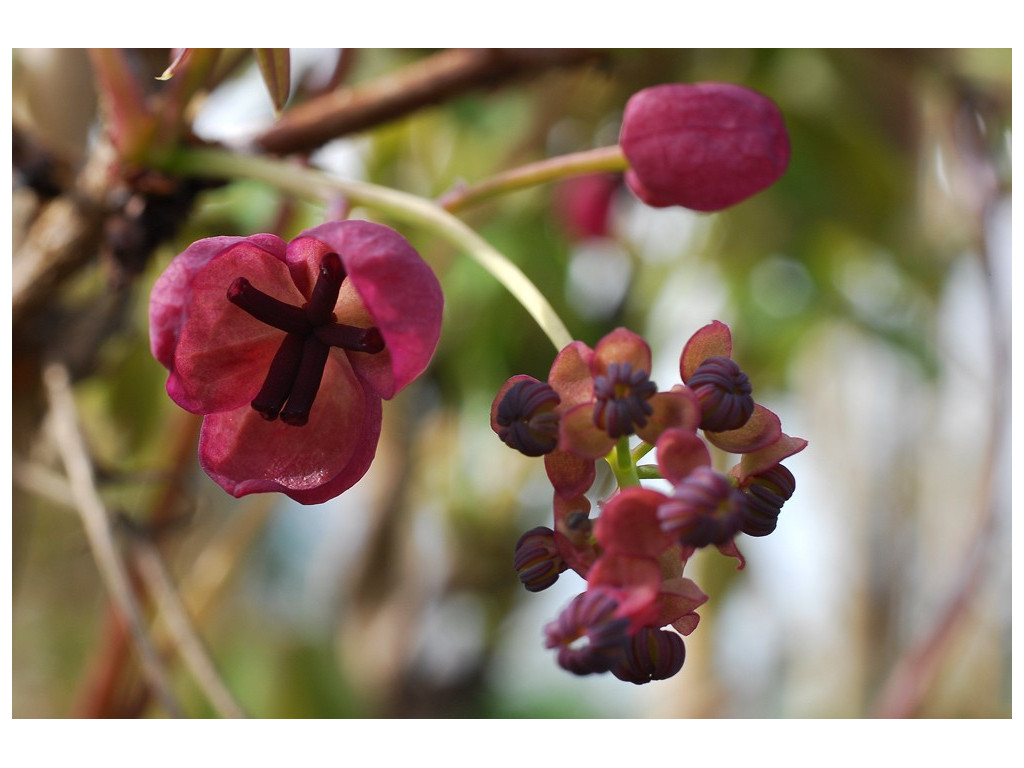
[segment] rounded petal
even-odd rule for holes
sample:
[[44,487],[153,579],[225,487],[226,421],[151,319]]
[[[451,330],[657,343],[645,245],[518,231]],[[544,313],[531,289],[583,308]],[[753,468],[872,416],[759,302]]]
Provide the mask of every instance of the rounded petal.
[[755,405],[754,412],[744,426],[738,429],[721,432],[710,432],[705,430],[705,435],[709,442],[722,450],[732,453],[748,453],[760,450],[770,446],[781,439],[782,434],[780,421],[777,415],[761,405]]
[[657,597],[661,582],[661,573],[657,562],[654,558],[604,553],[593,565],[587,573],[588,590],[598,590],[613,597],[619,604],[615,615],[631,617],[631,631],[652,623],[658,616]]
[[[351,283],[372,324],[379,329],[385,341],[385,351],[375,354],[351,353],[352,363],[361,376],[381,397],[388,399],[411,382],[426,368],[436,349],[441,329],[443,298],[439,282],[433,272],[403,236],[386,226],[366,221],[349,220],[329,223],[307,230],[289,245],[288,258],[294,269],[309,268],[310,258],[319,259],[325,250],[307,240],[314,239],[340,255],[347,274],[346,283]],[[344,289],[339,297],[339,316],[346,316],[350,313]]]
[[575,341],[563,348],[557,355],[551,367],[547,381],[561,397],[560,411],[565,411],[575,406],[593,400],[593,376],[590,368],[594,353],[584,342]]
[[712,357],[722,357],[731,358],[732,350],[731,332],[728,325],[716,320],[698,330],[687,342],[681,354],[680,363],[680,374],[684,383],[688,381],[690,377],[705,360]]
[[657,508],[668,498],[656,491],[639,487],[627,487],[608,501],[595,525],[594,535],[606,552],[656,558],[675,543],[676,538],[672,533],[667,534],[661,529],[657,516]]
[[692,620],[684,622],[683,626],[690,630],[681,634],[689,634],[696,625],[698,620],[695,610],[710,599],[691,579],[683,577],[673,579],[664,581],[661,586],[658,598],[659,608],[659,616],[656,622],[659,626],[676,623],[688,616],[693,616]]
[[149,313],[151,350],[155,358],[167,368],[172,368],[175,347],[189,297],[191,280],[195,274],[213,259],[238,243],[250,242],[282,258],[285,248],[284,242],[272,235],[256,235],[251,238],[237,237],[218,237],[203,239],[192,244],[183,252],[174,258],[155,283],[151,293]]
[[710,455],[706,445],[693,431],[673,429],[665,432],[657,443],[657,461],[662,477],[676,485],[687,477],[695,469],[701,466],[711,466]]
[[646,401],[654,408],[645,426],[637,428],[636,432],[639,437],[650,444],[655,444],[667,429],[680,429],[694,431],[699,427],[701,420],[701,410],[699,402],[691,390],[680,386],[670,391],[657,393]]
[[239,497],[252,493],[274,491],[281,492],[303,504],[321,503],[335,497],[350,487],[364,475],[374,456],[381,426],[381,400],[367,389],[355,374],[343,352],[333,351],[328,361],[321,386],[307,424],[298,428],[278,420],[268,421],[247,405],[231,411],[209,415],[204,420],[200,442],[200,463],[209,475],[230,494]]
[[808,442],[801,438],[792,437],[782,433],[779,439],[763,448],[744,454],[739,463],[728,473],[742,483],[751,476],[765,472],[778,464],[783,460],[801,451],[807,446]]
[[605,457],[616,444],[615,438],[610,437],[606,431],[595,426],[593,414],[595,406],[591,403],[583,403],[562,414],[559,426],[560,433],[559,448],[585,459],[594,460]]
[[302,298],[292,282],[285,262],[283,242],[270,234],[247,238],[215,238],[197,242],[173,261],[154,285],[150,305],[151,346],[154,354],[170,371],[166,389],[172,399],[186,410],[203,414],[230,410],[250,401],[258,391],[284,333],[254,318],[227,299],[228,289],[236,278],[244,276],[258,289],[283,301],[294,303]]
[[666,84],[645,89],[631,96],[625,108],[620,143],[630,166],[625,182],[646,203],[659,207],[678,205],[699,211],[717,211],[740,202],[777,181],[787,169],[790,155],[789,139],[781,112],[771,99],[751,89],[727,83],[702,83],[698,84]]
[[582,495],[590,488],[596,478],[595,460],[583,458],[562,450],[556,450],[544,456],[545,469],[548,477],[558,497],[569,499]]
[[631,365],[633,371],[641,370],[649,374],[651,370],[651,351],[649,346],[643,338],[631,331],[621,327],[614,330],[602,338],[595,347],[592,368],[594,375],[606,374],[609,365],[616,363],[620,364],[627,363]]

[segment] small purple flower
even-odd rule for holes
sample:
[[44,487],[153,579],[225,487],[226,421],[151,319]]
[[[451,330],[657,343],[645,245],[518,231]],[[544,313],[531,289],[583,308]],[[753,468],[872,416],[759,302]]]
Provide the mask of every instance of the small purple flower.
[[618,604],[614,599],[598,590],[589,590],[574,598],[557,619],[545,626],[546,648],[558,649],[557,661],[564,669],[578,675],[584,675],[607,672],[620,660],[622,644],[627,641],[630,624],[630,617],[616,615]]
[[561,572],[567,569],[568,565],[560,555],[555,532],[545,526],[539,526],[528,531],[521,536],[515,547],[514,566],[519,575],[520,580],[528,591],[537,592],[544,590],[556,582]]
[[787,468],[779,464],[765,472],[752,476],[742,489],[745,497],[742,531],[750,536],[767,536],[775,530],[781,509],[785,502],[789,500],[795,491],[795,478]]
[[695,547],[724,544],[739,532],[743,521],[744,497],[725,477],[706,466],[699,466],[677,485],[671,497],[658,507],[657,514],[662,530],[677,535],[682,544]]
[[685,661],[685,645],[682,637],[678,633],[644,626],[623,645],[621,660],[609,670],[618,679],[640,685],[656,680],[668,679],[680,671]]
[[749,378],[730,357],[714,356],[703,361],[686,383],[693,390],[701,405],[702,415],[701,428],[707,431],[719,432],[742,428],[754,412],[755,403]]
[[495,401],[497,408],[493,418],[498,436],[507,445],[530,457],[537,457],[552,452],[557,447],[559,430],[559,415],[555,410],[561,399],[551,386],[528,377],[522,377],[506,390],[500,400]]

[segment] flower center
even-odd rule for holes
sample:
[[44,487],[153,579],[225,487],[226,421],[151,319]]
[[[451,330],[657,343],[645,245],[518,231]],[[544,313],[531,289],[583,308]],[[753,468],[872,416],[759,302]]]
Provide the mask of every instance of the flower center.
[[283,331],[286,335],[273,359],[262,387],[251,403],[252,408],[268,420],[280,419],[291,426],[305,426],[320,385],[330,349],[334,347],[357,352],[376,353],[384,350],[384,339],[376,327],[362,328],[336,323],[333,311],[346,275],[341,259],[336,253],[327,253],[321,260],[319,273],[309,301],[302,308],[283,302],[259,290],[242,276],[233,281],[227,292],[228,300],[261,322]]
[[607,374],[595,376],[594,383],[595,406],[593,418],[596,426],[604,430],[613,438],[634,434],[637,428],[646,426],[648,417],[653,413],[653,407],[647,402],[657,391],[657,385],[650,381],[648,372],[641,369],[634,371],[630,363],[613,363],[608,366]]

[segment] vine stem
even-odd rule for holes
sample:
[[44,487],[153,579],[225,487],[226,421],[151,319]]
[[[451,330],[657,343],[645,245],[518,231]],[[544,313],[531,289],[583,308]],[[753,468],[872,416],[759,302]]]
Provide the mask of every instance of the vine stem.
[[438,204],[447,211],[454,212],[499,195],[580,174],[607,172],[622,172],[628,168],[628,163],[619,145],[613,145],[554,157],[508,170],[475,185],[458,187],[443,195]]
[[158,167],[173,174],[252,179],[260,181],[299,197],[327,200],[342,195],[353,205],[368,207],[404,223],[420,227],[450,242],[468,255],[506,287],[535,320],[558,351],[574,340],[561,319],[544,296],[520,269],[467,225],[437,204],[415,195],[369,183],[339,179],[323,171],[264,157],[245,155],[209,148],[180,148],[153,162]]

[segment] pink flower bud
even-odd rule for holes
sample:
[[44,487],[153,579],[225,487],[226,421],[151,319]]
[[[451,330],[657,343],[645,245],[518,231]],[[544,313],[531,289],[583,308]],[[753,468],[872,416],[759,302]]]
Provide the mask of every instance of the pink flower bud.
[[738,203],[771,185],[783,175],[789,162],[790,144],[783,118],[775,103],[760,93],[738,85],[722,83],[666,84],[645,89],[633,95],[626,105],[620,139],[621,147],[631,167],[625,177],[627,185],[643,202],[655,207],[678,205],[698,211],[717,211]]

